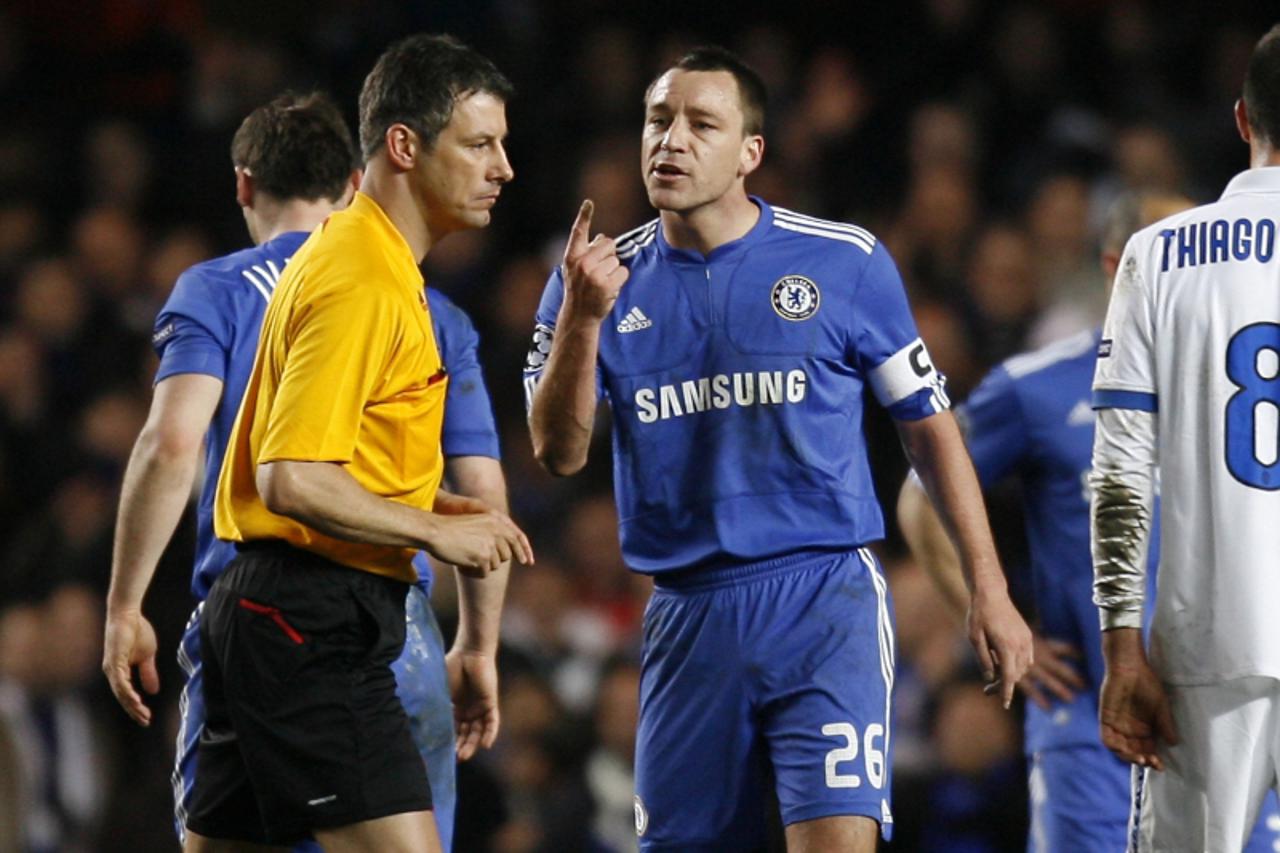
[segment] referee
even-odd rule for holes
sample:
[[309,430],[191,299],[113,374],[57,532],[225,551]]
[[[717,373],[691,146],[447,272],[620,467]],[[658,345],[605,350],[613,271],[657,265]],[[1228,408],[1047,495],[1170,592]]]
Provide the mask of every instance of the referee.
[[503,145],[509,83],[489,61],[447,36],[414,36],[388,48],[366,80],[360,98],[360,138],[367,171],[349,209],[332,215],[294,254],[267,309],[255,363],[223,465],[214,509],[217,536],[237,542],[238,555],[210,592],[201,629],[205,666],[206,723],[188,825],[187,851],[228,849],[228,842],[290,844],[311,833],[327,849],[438,851],[429,787],[390,668],[405,640],[405,592],[417,576],[410,563],[416,549],[483,574],[511,559],[532,561],[528,540],[509,518],[477,501],[437,491],[443,471],[440,434],[447,377],[435,341],[418,265],[436,241],[456,231],[484,226],[511,171]]

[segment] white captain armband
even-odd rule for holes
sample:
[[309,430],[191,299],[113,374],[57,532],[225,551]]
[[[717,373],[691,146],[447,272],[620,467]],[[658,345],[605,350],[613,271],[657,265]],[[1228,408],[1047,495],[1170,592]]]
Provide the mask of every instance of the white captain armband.
[[936,412],[949,408],[950,402],[945,393],[943,377],[934,366],[923,341],[917,338],[870,371],[870,380],[877,398],[886,408],[925,390],[930,391],[930,400]]
[[538,323],[535,328],[529,351],[526,356],[526,360],[523,371],[524,377],[523,381],[525,394],[526,413],[531,411],[534,392],[551,350],[554,334],[554,329],[546,324]]
[[554,332],[553,328],[539,322],[535,328],[529,351],[528,351],[524,368],[524,372],[533,373],[541,371],[545,364],[550,353]]

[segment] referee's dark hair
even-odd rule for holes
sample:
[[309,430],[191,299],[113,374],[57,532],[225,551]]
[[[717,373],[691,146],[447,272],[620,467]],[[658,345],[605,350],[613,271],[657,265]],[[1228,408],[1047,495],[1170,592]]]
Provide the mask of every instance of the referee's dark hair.
[[416,133],[425,147],[430,149],[441,131],[449,124],[455,102],[465,96],[484,92],[506,102],[514,93],[514,87],[492,62],[452,36],[419,34],[399,41],[384,51],[365,80],[359,98],[359,136],[364,161],[368,162],[384,143],[387,129],[395,123],[406,125]]
[[1252,131],[1262,136],[1274,145],[1280,144],[1280,23],[1270,29],[1258,42],[1251,57],[1243,85],[1243,96],[1248,124]]
[[257,188],[279,200],[338,201],[346,190],[353,170],[357,167],[353,140],[349,127],[334,102],[325,93],[315,92],[303,95],[287,92],[256,109],[245,118],[234,135],[230,151],[233,164],[251,174]]
[[[737,84],[741,107],[744,117],[744,132],[748,135],[763,134],[767,101],[767,89],[761,77],[733,52],[718,46],[701,46],[693,49],[677,61],[668,71],[675,69],[690,71],[725,71],[733,76]],[[656,78],[645,92],[646,103],[656,81]]]

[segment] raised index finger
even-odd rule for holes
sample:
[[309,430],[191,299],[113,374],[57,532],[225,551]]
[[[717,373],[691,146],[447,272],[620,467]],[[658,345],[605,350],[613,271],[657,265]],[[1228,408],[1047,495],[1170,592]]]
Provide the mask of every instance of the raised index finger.
[[588,247],[590,225],[594,207],[593,202],[589,199],[585,199],[582,204],[571,228],[565,254],[566,258],[582,254]]

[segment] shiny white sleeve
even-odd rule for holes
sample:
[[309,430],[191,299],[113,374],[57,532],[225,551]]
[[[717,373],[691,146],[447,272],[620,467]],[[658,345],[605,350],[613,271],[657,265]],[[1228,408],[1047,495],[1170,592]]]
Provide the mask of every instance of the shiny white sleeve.
[[1155,380],[1155,351],[1153,281],[1142,269],[1147,247],[1142,234],[1130,239],[1123,254],[1113,286],[1098,352],[1093,383],[1093,405],[1094,409],[1113,408],[1135,409],[1153,412],[1158,409],[1157,386]]
[[1118,628],[1140,628],[1142,624],[1147,562],[1152,524],[1157,434],[1156,415],[1152,412],[1128,408],[1104,408],[1097,412],[1092,467],[1089,479],[1091,490],[1090,512],[1092,557],[1094,569],[1094,602],[1099,608],[1102,631]]

